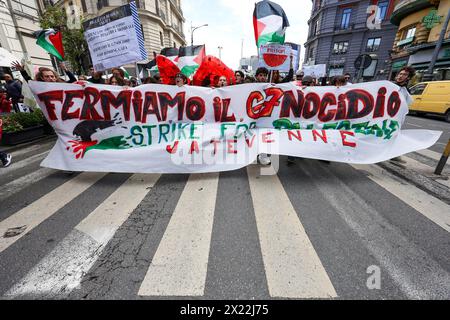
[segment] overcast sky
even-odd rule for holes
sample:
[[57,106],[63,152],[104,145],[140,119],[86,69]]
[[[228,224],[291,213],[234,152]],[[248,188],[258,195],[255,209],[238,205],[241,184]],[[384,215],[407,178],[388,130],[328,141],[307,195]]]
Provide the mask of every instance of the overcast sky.
[[[194,31],[194,44],[206,44],[206,54],[211,55],[219,56],[219,46],[223,47],[222,52],[222,59],[231,69],[237,69],[239,65],[239,61],[241,57],[241,49],[242,39],[244,39],[243,53],[245,58],[253,55],[257,55],[257,50],[254,37],[253,22],[253,13],[255,0],[181,0],[182,8],[186,21],[184,27],[185,36],[189,46],[191,41],[191,20],[194,27],[208,23],[208,27],[203,27]],[[301,62],[303,61],[304,49],[303,45],[307,38],[308,27],[307,22],[311,14],[312,4],[312,0],[271,0],[282,6],[288,17],[290,25],[286,33],[286,41],[300,44],[302,45]]]

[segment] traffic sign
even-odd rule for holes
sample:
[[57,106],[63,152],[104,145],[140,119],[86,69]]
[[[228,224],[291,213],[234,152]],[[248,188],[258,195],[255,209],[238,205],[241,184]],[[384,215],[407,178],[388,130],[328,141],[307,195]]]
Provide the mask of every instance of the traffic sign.
[[372,62],[372,58],[370,55],[366,54],[360,54],[362,55],[358,56],[354,63],[354,65],[356,69],[360,69],[361,67],[364,69],[368,68],[371,64]]

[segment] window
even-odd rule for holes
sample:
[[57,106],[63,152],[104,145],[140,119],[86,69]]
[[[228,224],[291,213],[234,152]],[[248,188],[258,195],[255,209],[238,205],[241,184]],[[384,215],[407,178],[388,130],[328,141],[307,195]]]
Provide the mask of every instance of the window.
[[333,54],[345,54],[347,52],[348,48],[348,41],[343,41],[345,42],[338,42],[334,43],[333,52]]
[[159,4],[159,0],[155,0],[156,12],[157,15],[159,15],[160,11]]
[[389,5],[389,1],[381,1],[378,3],[377,20],[382,21],[386,18],[387,13]]
[[86,0],[81,0],[82,9],[85,14],[87,11]]
[[140,25],[142,37],[143,40],[145,40],[145,38],[143,26],[141,23]]
[[415,25],[414,27],[409,28],[406,33],[406,37],[405,35],[404,39],[413,38],[415,35],[416,29]]
[[351,8],[347,8],[343,10],[342,18],[341,23],[341,29],[348,29],[350,24],[350,19],[352,10]]
[[161,46],[164,46],[164,39],[163,34],[164,33],[160,32],[160,42]]
[[411,95],[421,95],[423,93],[427,86],[427,84],[419,84],[417,85],[412,87],[410,90]]
[[381,38],[369,38],[367,42],[366,52],[373,52],[378,51],[379,48],[381,43]]
[[177,48],[177,46],[175,42],[173,42],[173,47],[176,48]]

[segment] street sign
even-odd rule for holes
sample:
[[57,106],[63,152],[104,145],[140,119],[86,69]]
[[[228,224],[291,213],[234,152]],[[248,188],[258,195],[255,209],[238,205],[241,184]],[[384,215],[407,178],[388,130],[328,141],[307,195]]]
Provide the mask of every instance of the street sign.
[[368,68],[372,63],[372,58],[370,55],[366,54],[360,54],[362,55],[358,56],[354,63],[354,65],[356,69],[360,69],[361,67],[364,69]]

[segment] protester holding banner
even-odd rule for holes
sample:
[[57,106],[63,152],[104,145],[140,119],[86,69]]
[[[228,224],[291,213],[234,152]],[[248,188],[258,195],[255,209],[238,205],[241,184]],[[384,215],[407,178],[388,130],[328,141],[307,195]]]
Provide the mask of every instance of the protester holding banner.
[[180,73],[177,74],[175,78],[175,84],[179,87],[181,87],[187,84],[188,83],[188,79],[187,78],[184,74],[180,72]]
[[245,77],[243,72],[239,70],[235,71],[236,84],[243,84],[244,82]]
[[224,87],[228,86],[228,82],[226,77],[224,76],[220,76],[218,81],[217,83],[217,87]]
[[108,84],[110,85],[121,86],[125,86],[125,82],[123,78],[119,76],[116,75],[112,75],[108,80]]
[[255,74],[256,80],[256,82],[261,83],[267,83],[268,81],[268,77],[269,73],[268,69],[264,67],[259,67],[261,68],[258,68]]
[[[64,64],[61,64],[69,78],[68,82],[64,80],[59,77],[58,73],[53,70],[49,68],[44,67],[40,67],[38,72],[35,76],[35,81],[48,82],[60,82],[73,83],[77,81],[75,77],[71,72],[67,70]],[[19,71],[24,79],[28,82],[32,79],[25,70],[23,65],[22,65],[17,61],[12,63],[12,67]]]

